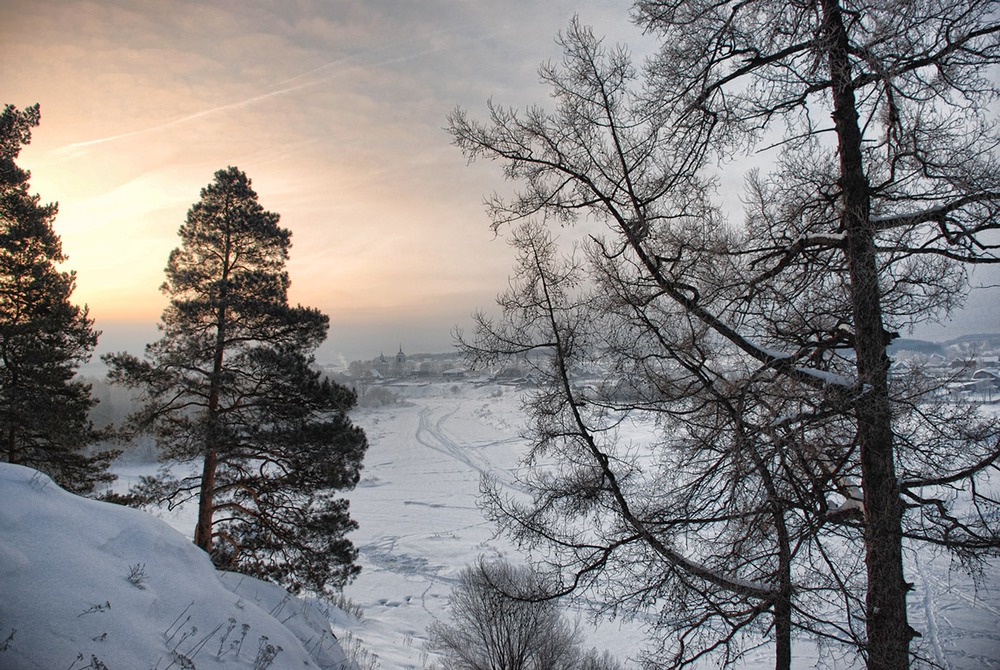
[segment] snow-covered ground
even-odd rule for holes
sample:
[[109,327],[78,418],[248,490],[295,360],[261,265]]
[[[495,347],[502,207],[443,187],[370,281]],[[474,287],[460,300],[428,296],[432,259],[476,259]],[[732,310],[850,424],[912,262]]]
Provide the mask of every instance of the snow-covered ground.
[[330,631],[330,621],[345,621],[348,617],[327,605],[295,598],[280,587],[241,575],[217,572],[207,555],[169,525],[145,512],[75,496],[57,487],[48,477],[26,467],[0,463],[0,668],[7,670],[89,670],[246,669],[317,668],[343,670],[353,668]]
[[[359,642],[375,656],[382,670],[423,669],[435,660],[425,649],[426,627],[436,619],[446,619],[448,597],[460,570],[480,557],[505,556],[515,563],[521,558],[504,540],[498,540],[477,506],[480,473],[489,473],[513,487],[511,472],[525,448],[518,392],[514,387],[456,382],[390,387],[404,402],[386,407],[358,409],[353,419],[366,430],[371,444],[360,485],[349,494],[352,514],[362,527],[351,536],[361,553],[362,574],[345,593],[365,610],[363,621],[337,614],[331,624],[345,647]],[[40,607],[61,598],[73,604],[71,624],[33,624],[29,627],[57,636],[59,626],[108,622],[112,612],[131,612],[140,623],[155,610],[146,600],[119,607],[122,596],[160,601],[160,617],[141,624],[146,632],[163,638],[172,621],[196,595],[178,590],[180,606],[164,607],[162,597],[171,588],[206,592],[196,577],[212,567],[188,542],[193,528],[193,510],[159,511],[155,513],[182,533],[171,536],[170,552],[154,551],[156,560],[135,554],[92,554],[88,542],[106,552],[113,546],[134,547],[130,534],[115,529],[145,513],[123,509],[95,528],[71,521],[50,533],[49,545],[29,550],[6,529],[10,516],[39,519],[30,502],[18,502],[13,513],[4,499],[0,504],[0,647],[12,627],[20,628],[14,641],[22,641],[21,608]],[[919,647],[925,656],[948,669],[1000,668],[1000,564],[991,566],[981,581],[993,589],[976,591],[963,573],[951,570],[947,557],[911,556],[907,574],[916,585],[909,601],[912,622],[924,634]],[[594,626],[578,611],[588,646],[609,651],[624,660],[641,648],[644,634],[636,623],[607,622]],[[222,593],[218,612],[210,609],[207,622],[197,625],[204,635],[224,624],[195,660],[198,668],[210,667],[230,615],[242,622],[250,597],[236,598],[245,608],[235,612]],[[86,553],[76,578],[50,576],[51,566],[31,557],[60,553]],[[817,655],[810,641],[795,641],[796,667],[815,668]],[[125,580],[130,565],[145,560],[149,586],[142,591]],[[188,574],[170,575],[181,568],[157,563],[165,552],[193,562]],[[764,647],[741,666],[750,669],[774,667],[770,651]],[[16,581],[28,585],[21,605],[7,605],[9,585]],[[151,465],[119,467],[123,488]],[[112,649],[107,640],[89,642],[107,628],[95,629],[84,651]],[[115,608],[76,616],[106,600]],[[109,669],[155,667],[155,658],[146,665],[108,664]],[[153,537],[167,537],[161,523]],[[87,657],[72,670],[87,668]],[[275,661],[274,669],[294,666]],[[0,668],[9,668],[1,651]]]
[[[419,669],[430,663],[425,650],[426,627],[437,618],[447,619],[447,599],[460,571],[479,557],[505,557],[515,563],[524,560],[503,540],[493,539],[493,526],[484,520],[477,505],[481,473],[488,473],[513,486],[512,472],[527,444],[520,436],[523,425],[519,393],[510,386],[441,383],[391,387],[406,403],[378,409],[360,409],[353,419],[367,431],[370,444],[361,484],[350,494],[352,515],[362,527],[352,536],[361,553],[362,573],[345,593],[365,609],[365,621],[353,632],[379,654],[382,670]],[[595,629],[580,615],[588,646],[612,650],[622,658],[640,646],[643,637],[635,626],[607,624]]]
[[[420,669],[429,663],[424,647],[426,626],[437,618],[447,618],[447,599],[458,572],[480,556],[506,556],[515,562],[521,559],[505,541],[493,539],[493,527],[484,521],[477,506],[480,473],[487,472],[511,484],[510,473],[527,444],[519,435],[523,428],[518,391],[502,385],[438,384],[393,388],[408,404],[357,411],[355,421],[366,429],[371,444],[361,484],[350,494],[352,514],[362,526],[352,537],[361,550],[362,574],[345,592],[365,609],[365,619],[353,632],[380,656],[382,670]],[[1000,564],[993,564],[981,581],[993,589],[977,591],[963,572],[950,570],[948,558],[912,555],[907,573],[917,586],[909,601],[911,620],[924,636],[919,642],[921,652],[945,669],[1000,668]],[[588,645],[609,650],[623,661],[640,649],[644,638],[638,624],[611,622],[593,628],[583,619]],[[795,642],[796,667],[816,667],[817,652],[810,640]],[[746,668],[773,668],[772,652],[765,647],[746,659]],[[638,434],[629,437],[639,444],[644,436]]]

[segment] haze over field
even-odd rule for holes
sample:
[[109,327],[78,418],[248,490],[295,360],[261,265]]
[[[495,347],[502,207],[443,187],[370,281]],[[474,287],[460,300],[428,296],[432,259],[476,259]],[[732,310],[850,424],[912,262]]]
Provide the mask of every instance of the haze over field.
[[[409,670],[428,667],[438,658],[426,649],[427,625],[448,617],[447,602],[461,569],[480,557],[521,561],[521,554],[505,538],[497,538],[477,505],[480,474],[496,476],[510,492],[517,490],[516,467],[527,443],[520,435],[522,391],[511,385],[487,385],[458,382],[391,386],[400,402],[354,412],[373,442],[361,483],[349,495],[352,514],[362,526],[350,536],[360,550],[361,576],[344,592],[365,610],[363,621],[335,613],[332,627],[340,641],[359,640],[367,652],[377,655],[381,670]],[[156,532],[121,531],[127,541],[107,542],[115,523],[144,517],[140,512],[80,499],[73,504],[51,484],[29,486],[26,481],[15,487],[6,482],[0,489],[21,502],[0,508],[0,529],[16,538],[30,537],[34,527],[24,522],[29,503],[44,511],[45,528],[70,515],[58,528],[69,551],[52,560],[34,562],[30,575],[18,553],[0,553],[0,575],[14,564],[21,570],[17,595],[48,604],[39,614],[60,621],[63,657],[81,651],[97,654],[108,665],[138,648],[152,658],[163,654],[163,631],[192,598],[190,580],[177,581],[186,587],[171,593],[165,584],[195,569],[198,588],[220,589],[206,572],[209,563],[189,541],[196,511],[189,505],[175,510],[151,509],[178,531],[172,538],[151,517],[141,525]],[[922,654],[949,669],[1000,668],[1000,594],[996,588],[999,566],[987,566],[979,589],[944,556],[921,550],[910,555],[907,566],[918,585],[909,600],[915,623],[924,636],[918,645]],[[636,654],[646,643],[641,628],[651,614],[638,612],[639,621],[628,621],[628,614],[592,627],[587,608],[578,601],[573,617],[579,617],[587,646],[609,650],[623,660]],[[144,631],[143,646],[111,644],[127,635],[130,609],[152,600],[166,620],[143,618],[137,625]],[[220,598],[195,613],[205,635],[231,615],[232,603]],[[803,635],[795,639],[796,667],[813,667],[818,656],[814,641]],[[134,463],[117,467],[120,489],[154,470],[154,464]],[[753,670],[773,667],[773,647],[766,646],[750,654],[741,667]],[[45,644],[44,629],[24,627],[13,640],[24,649]],[[197,661],[213,666],[225,628],[215,631]],[[139,590],[126,580],[130,566],[144,563],[149,589]],[[72,593],[65,585],[83,570],[90,576],[86,592]],[[87,606],[110,600],[111,614],[76,615]],[[252,660],[260,627],[267,623],[254,621],[245,657]],[[0,625],[10,626],[17,617],[0,602]],[[63,501],[57,512],[36,502],[42,495]],[[825,651],[828,667],[844,667],[831,647]],[[639,424],[626,431],[633,440],[645,439]],[[235,613],[243,624],[254,607]],[[170,563],[165,563],[162,546],[170,546]],[[179,558],[193,562],[194,568],[179,567]],[[109,641],[92,640],[104,630]],[[10,631],[0,627],[0,642]],[[197,646],[190,640],[180,651]],[[291,650],[277,660],[289,661]]]

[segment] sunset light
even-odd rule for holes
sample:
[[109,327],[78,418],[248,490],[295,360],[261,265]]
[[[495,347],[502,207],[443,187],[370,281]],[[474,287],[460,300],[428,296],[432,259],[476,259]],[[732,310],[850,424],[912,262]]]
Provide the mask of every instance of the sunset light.
[[1000,669],[1000,0],[0,0],[0,617],[0,669],[439,670],[841,669]]
[[[406,9],[360,2],[298,6],[186,3],[147,4],[7,2],[0,9],[0,36],[6,48],[0,79],[5,104],[41,106],[41,120],[19,162],[32,172],[31,188],[45,202],[59,202],[56,227],[78,281],[74,299],[87,304],[108,339],[119,323],[153,324],[166,302],[158,291],[167,254],[177,245],[176,230],[215,170],[234,164],[250,176],[265,208],[278,213],[294,235],[291,256],[292,299],[331,314],[331,351],[349,349],[356,356],[415,337],[410,346],[449,349],[452,329],[478,308],[489,308],[510,271],[511,254],[504,241],[494,239],[481,205],[485,194],[505,188],[498,169],[488,164],[469,168],[444,131],[447,114],[458,104],[479,110],[494,93],[522,105],[533,98],[538,63],[559,54],[553,38],[578,11],[613,35],[630,35],[626,8],[576,2],[573,8],[526,3],[454,4]],[[337,337],[369,330],[357,348]]]

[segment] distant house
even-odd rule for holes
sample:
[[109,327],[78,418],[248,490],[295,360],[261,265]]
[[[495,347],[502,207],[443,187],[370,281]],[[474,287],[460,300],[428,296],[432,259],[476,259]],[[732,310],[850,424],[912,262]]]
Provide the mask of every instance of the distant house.
[[495,378],[499,381],[515,381],[523,379],[525,375],[523,371],[518,367],[512,365],[501,370],[495,374]]
[[1000,391],[1000,372],[986,369],[978,369],[969,377],[962,381],[956,381],[947,385],[947,394],[959,398],[967,399],[974,398],[991,402]]
[[944,366],[947,361],[943,355],[935,353],[930,355],[927,360],[927,365],[932,366]]
[[1000,390],[1000,372],[996,369],[978,369],[973,373],[971,378],[978,390],[988,391],[993,391]]
[[384,355],[384,353],[380,353],[378,357],[372,360],[372,369],[381,377],[387,376],[390,371],[390,365],[389,360]]

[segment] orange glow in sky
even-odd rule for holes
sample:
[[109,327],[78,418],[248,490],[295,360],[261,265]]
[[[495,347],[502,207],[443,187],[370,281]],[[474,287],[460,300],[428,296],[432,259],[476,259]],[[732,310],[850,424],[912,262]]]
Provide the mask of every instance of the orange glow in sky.
[[535,72],[542,61],[559,55],[553,39],[576,11],[596,25],[632,36],[627,2],[541,3],[515,1],[490,3],[428,2],[186,2],[9,0],[0,5],[1,102],[23,107],[40,102],[42,121],[17,162],[32,171],[31,188],[43,201],[60,203],[56,226],[78,281],[74,301],[88,304],[99,328],[109,332],[118,322],[155,323],[166,301],[158,290],[180,223],[216,170],[234,164],[250,175],[263,207],[281,214],[283,225],[293,231],[291,300],[328,312],[335,346],[338,328],[371,329],[365,346],[393,349],[411,333],[436,333],[437,351],[451,346],[450,330],[491,301],[505,285],[512,257],[504,241],[494,239],[481,204],[486,193],[506,189],[496,165],[468,166],[443,129],[448,112],[458,105],[479,111],[490,96],[519,106],[545,98]]
[[[331,319],[330,353],[357,359],[402,345],[410,352],[447,350],[453,327],[467,325],[474,310],[492,307],[495,295],[505,288],[513,257],[507,245],[492,234],[481,202],[491,191],[509,192],[498,165],[485,162],[469,167],[444,130],[447,114],[458,105],[482,118],[488,99],[515,107],[546,103],[548,92],[538,81],[538,64],[561,57],[554,38],[576,14],[610,42],[627,42],[634,54],[643,38],[627,20],[631,0],[495,0],[487,3],[452,0],[358,0],[279,2],[232,0],[6,0],[0,4],[1,102],[23,107],[40,102],[42,121],[17,163],[32,171],[31,188],[43,201],[60,203],[56,226],[79,282],[74,301],[88,304],[105,341],[116,341],[116,328],[155,324],[166,302],[158,289],[180,223],[216,170],[235,164],[250,176],[264,208],[279,213],[294,237],[291,255],[292,301],[322,309]],[[743,176],[727,175],[727,190],[737,194]]]

